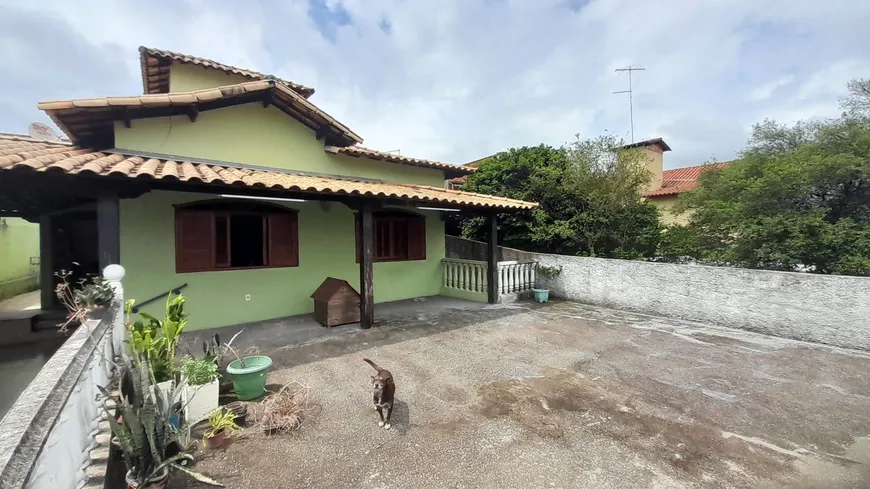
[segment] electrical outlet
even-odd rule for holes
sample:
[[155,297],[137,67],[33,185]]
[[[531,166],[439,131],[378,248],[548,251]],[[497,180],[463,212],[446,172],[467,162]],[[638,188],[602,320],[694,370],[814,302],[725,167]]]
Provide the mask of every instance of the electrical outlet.
[[245,301],[250,301],[251,299],[251,294],[245,294]]

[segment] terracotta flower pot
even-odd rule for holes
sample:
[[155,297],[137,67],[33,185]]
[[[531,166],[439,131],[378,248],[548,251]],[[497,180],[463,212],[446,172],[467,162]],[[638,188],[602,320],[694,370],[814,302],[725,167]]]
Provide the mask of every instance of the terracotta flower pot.
[[206,444],[208,448],[213,450],[219,448],[224,445],[227,438],[226,431],[222,430],[211,437],[207,436],[206,439]]

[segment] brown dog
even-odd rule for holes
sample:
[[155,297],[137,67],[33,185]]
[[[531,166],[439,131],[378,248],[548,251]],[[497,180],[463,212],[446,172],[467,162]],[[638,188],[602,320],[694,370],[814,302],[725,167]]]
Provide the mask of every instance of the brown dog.
[[[374,368],[378,372],[370,377],[373,388],[373,398],[375,409],[378,413],[380,417],[379,426],[389,430],[391,427],[390,417],[392,412],[395,390],[395,383],[392,374],[387,370],[380,367],[370,360],[366,358],[362,359]],[[383,412],[386,411],[386,416]]]

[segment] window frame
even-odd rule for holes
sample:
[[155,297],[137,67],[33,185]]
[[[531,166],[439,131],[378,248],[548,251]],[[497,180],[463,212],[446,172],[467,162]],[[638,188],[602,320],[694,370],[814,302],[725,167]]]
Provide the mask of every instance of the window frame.
[[[391,210],[373,211],[373,263],[389,262],[426,261],[426,216],[410,212]],[[380,246],[379,239],[379,226],[388,225],[389,233],[389,254],[378,254]],[[355,239],[356,263],[360,263],[361,249],[361,222],[359,213],[355,213]],[[393,248],[397,239],[395,230],[398,222],[404,227],[404,242],[405,254],[395,253]],[[423,230],[416,245],[420,248],[415,255],[414,238],[412,234],[415,229]]]
[[[175,206],[175,235],[176,273],[190,273],[283,268],[299,267],[299,251],[298,210],[277,205],[258,203],[254,204],[230,202],[219,200],[209,200],[189,203]],[[232,232],[231,217],[241,215],[262,217],[263,247],[263,265],[232,267],[232,247],[231,240]],[[190,266],[186,265],[186,256],[184,222],[186,216],[208,217],[211,236],[210,252],[211,266],[207,267]],[[291,218],[283,223],[289,225],[290,242],[281,243],[279,252],[284,254],[284,259],[290,263],[272,264],[277,243],[273,243],[272,227],[277,219],[284,219]],[[226,219],[226,261],[218,263],[218,244],[221,240],[217,233],[217,221],[221,218]],[[286,259],[289,252],[290,260]]]

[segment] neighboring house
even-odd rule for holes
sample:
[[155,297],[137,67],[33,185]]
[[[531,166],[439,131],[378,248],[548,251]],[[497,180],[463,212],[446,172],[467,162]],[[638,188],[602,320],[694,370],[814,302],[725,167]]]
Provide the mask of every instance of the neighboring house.
[[[71,143],[37,141],[25,136],[0,136],[0,215],[13,213],[40,224],[42,268],[44,305],[54,300],[51,272],[72,262],[81,263],[81,273],[93,272],[115,262],[126,267],[125,295],[141,302],[154,298],[144,309],[159,312],[167,292],[181,287],[189,300],[190,329],[208,328],[313,312],[312,294],[328,276],[348,281],[361,294],[361,325],[368,328],[374,322],[373,303],[441,294],[445,248],[443,212],[468,212],[489,217],[492,240],[498,214],[532,209],[538,204],[445,189],[446,180],[473,172],[470,168],[386,153],[360,147],[363,138],[309,101],[314,89],[263,74],[168,51],[140,48],[144,95],[44,102],[39,105],[70,139]],[[489,301],[496,301],[495,279],[482,292]],[[491,279],[496,272],[494,257],[486,272]]]
[[[448,180],[447,184],[447,188],[454,190],[459,190],[465,182],[467,175],[462,175]],[[496,155],[490,155],[485,157],[484,157],[462,165],[461,166],[472,170],[476,170],[479,165]]]
[[19,218],[0,218],[0,273],[0,300],[6,299],[36,289],[38,282],[39,230],[38,226]]
[[662,222],[666,224],[687,224],[689,217],[689,213],[675,213],[673,209],[677,202],[680,194],[695,189],[698,184],[698,178],[706,170],[728,166],[728,162],[721,162],[669,170],[663,170],[663,153],[672,150],[662,138],[656,138],[624,146],[628,148],[641,148],[647,160],[647,168],[653,176],[644,197],[660,209]]

